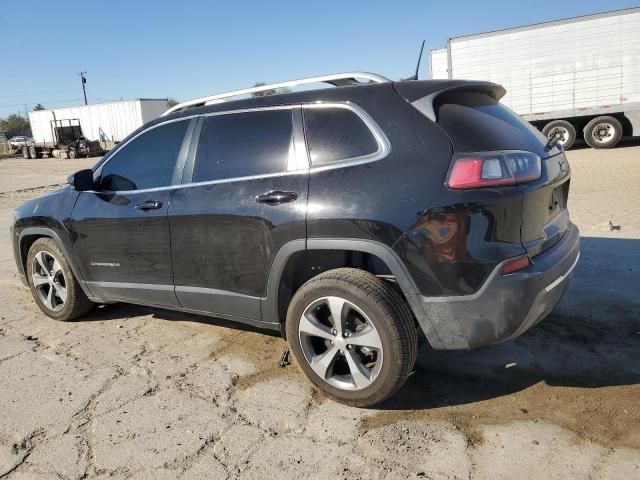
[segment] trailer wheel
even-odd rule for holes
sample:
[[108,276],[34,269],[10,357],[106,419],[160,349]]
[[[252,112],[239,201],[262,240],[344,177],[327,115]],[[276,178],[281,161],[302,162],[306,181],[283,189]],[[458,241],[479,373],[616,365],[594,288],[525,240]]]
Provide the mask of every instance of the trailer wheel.
[[28,159],[30,158],[29,149],[28,147],[23,147],[22,150],[22,155],[24,159]]
[[558,138],[558,144],[562,146],[564,150],[570,149],[574,144],[576,137],[576,131],[574,126],[570,122],[563,120],[554,120],[545,125],[542,132],[547,138]]
[[75,148],[71,147],[72,148],[69,148],[68,154],[70,159],[76,159],[78,155],[77,151]]
[[591,148],[612,148],[620,141],[623,131],[622,125],[618,119],[610,116],[602,116],[591,120],[585,127],[583,131],[585,141]]
[[30,146],[32,147],[29,147],[29,155],[31,159],[35,159],[39,158],[39,153],[35,147],[34,146]]

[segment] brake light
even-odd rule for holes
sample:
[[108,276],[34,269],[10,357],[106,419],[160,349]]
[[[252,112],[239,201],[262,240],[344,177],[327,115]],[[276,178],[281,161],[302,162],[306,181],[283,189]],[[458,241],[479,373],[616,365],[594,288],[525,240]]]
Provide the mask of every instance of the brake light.
[[513,258],[505,261],[503,265],[502,271],[503,275],[513,273],[523,269],[529,266],[531,262],[528,256],[524,255],[519,257]]
[[447,186],[452,189],[468,189],[514,185],[538,179],[541,175],[541,158],[532,153],[516,151],[508,151],[504,152],[489,152],[457,155],[454,159],[447,181]]

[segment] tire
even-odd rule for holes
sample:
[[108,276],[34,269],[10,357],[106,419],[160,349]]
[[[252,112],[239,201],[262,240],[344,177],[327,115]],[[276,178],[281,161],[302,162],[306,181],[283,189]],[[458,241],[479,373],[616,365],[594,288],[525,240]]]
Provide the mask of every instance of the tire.
[[[323,273],[306,282],[295,294],[288,308],[286,323],[286,332],[290,349],[298,364],[310,380],[329,397],[344,404],[360,407],[370,407],[383,401],[396,392],[405,382],[413,370],[417,354],[418,336],[414,319],[408,305],[389,284],[368,272],[351,268],[341,268]],[[332,320],[330,305],[342,306],[341,310],[344,328],[342,336]],[[321,337],[307,332],[317,332],[316,327],[320,327]],[[332,359],[323,364],[317,358]],[[327,369],[320,368],[326,364]]]
[[[28,253],[25,269],[32,294],[39,308],[49,317],[61,321],[69,321],[77,318],[85,314],[93,307],[93,303],[89,300],[78,283],[67,261],[57,243],[52,238],[40,238],[33,243]],[[41,280],[41,284],[36,287],[36,280]],[[66,294],[66,298],[62,295],[63,289]]]
[[78,156],[77,150],[74,148],[70,148],[68,152],[68,155],[70,159],[76,159]]
[[571,123],[564,120],[554,120],[545,125],[542,131],[543,135],[548,138],[557,137],[559,138],[558,144],[562,146],[564,150],[570,149],[573,145],[576,139],[576,132],[575,128]]
[[28,147],[23,147],[22,150],[22,155],[24,159],[28,159],[30,158],[29,149]]
[[39,158],[38,152],[37,150],[34,146],[30,146],[32,147],[29,147],[29,155],[31,159],[35,159]]
[[590,147],[604,149],[613,147],[619,143],[623,133],[623,127],[619,120],[610,116],[602,116],[591,120],[584,128],[583,133],[585,141]]

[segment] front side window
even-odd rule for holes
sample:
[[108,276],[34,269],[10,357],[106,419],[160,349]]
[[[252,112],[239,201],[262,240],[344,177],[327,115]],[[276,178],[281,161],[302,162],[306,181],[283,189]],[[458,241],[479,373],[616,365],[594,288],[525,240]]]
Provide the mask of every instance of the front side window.
[[198,146],[193,172],[193,182],[200,182],[277,173],[287,171],[287,165],[293,152],[292,131],[292,111],[288,109],[279,109],[226,114],[205,117]]
[[360,117],[350,109],[335,107],[305,107],[304,112],[305,129],[311,162],[315,166],[330,164],[334,162],[375,154],[379,148],[378,144],[371,131]]
[[173,175],[177,160],[190,120],[185,120],[170,123],[156,127],[140,135],[117,151],[107,162],[102,170],[100,184],[103,189],[111,191],[120,191],[139,190],[167,186],[171,185]]

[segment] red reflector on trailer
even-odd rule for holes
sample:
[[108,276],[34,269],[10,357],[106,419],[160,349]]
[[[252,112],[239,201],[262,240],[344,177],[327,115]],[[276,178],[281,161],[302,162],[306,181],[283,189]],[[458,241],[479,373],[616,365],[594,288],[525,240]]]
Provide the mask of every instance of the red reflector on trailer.
[[508,260],[504,262],[502,271],[503,275],[513,273],[523,269],[530,265],[530,261],[529,257],[525,255],[525,256],[518,257]]

